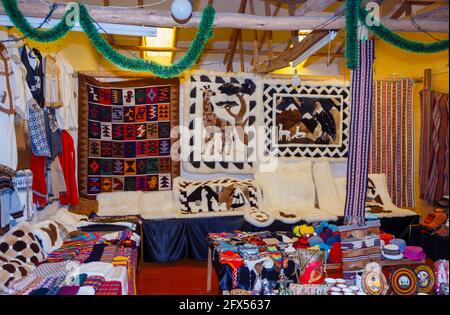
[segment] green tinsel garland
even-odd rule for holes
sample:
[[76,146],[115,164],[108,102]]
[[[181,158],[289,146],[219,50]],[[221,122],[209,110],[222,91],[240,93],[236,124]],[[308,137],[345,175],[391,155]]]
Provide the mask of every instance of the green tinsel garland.
[[187,52],[182,58],[171,65],[167,66],[137,58],[130,58],[123,55],[116,51],[98,32],[89,15],[85,6],[80,4],[80,24],[90,39],[94,47],[108,60],[122,68],[135,71],[142,71],[154,73],[163,78],[170,78],[179,76],[184,71],[193,65],[200,55],[207,41],[212,35],[212,29],[215,15],[215,11],[212,6],[208,6],[204,9],[198,31],[195,36]]
[[345,50],[344,54],[347,59],[347,68],[352,69],[357,68],[358,64],[358,56],[359,50],[357,29],[358,31],[358,14],[357,14],[359,2],[358,0],[347,0],[345,4],[346,6],[346,41]]
[[401,36],[390,30],[380,23],[377,27],[376,25],[370,26],[365,24],[366,18],[370,12],[364,9],[359,9],[359,18],[369,30],[385,41],[401,49],[413,52],[420,53],[434,53],[447,50],[449,42],[448,40],[441,40],[434,42],[422,42],[408,39]]
[[430,43],[410,40],[401,36],[390,30],[382,24],[370,26],[365,23],[369,12],[361,7],[362,0],[346,0],[346,45],[345,56],[347,59],[347,66],[349,69],[353,69],[357,67],[359,53],[357,44],[358,38],[357,39],[358,26],[355,22],[355,15],[357,20],[359,20],[371,31],[383,40],[401,49],[412,52],[419,53],[434,53],[447,50],[449,42],[448,40],[442,40]]
[[[80,24],[86,34],[95,48],[106,58],[111,62],[124,69],[132,71],[146,72],[150,72],[162,78],[170,78],[179,76],[184,71],[190,68],[196,61],[202,52],[206,43],[211,36],[215,17],[215,11],[212,6],[208,6],[204,9],[198,30],[186,54],[179,60],[171,65],[162,65],[158,63],[137,58],[130,58],[125,56],[118,52],[101,36],[88,13],[87,8],[83,5],[79,3],[80,15]],[[34,29],[24,17],[18,8],[16,0],[1,0],[6,12],[16,27],[27,37],[33,40],[41,42],[50,42],[55,41],[65,36],[72,28],[65,23],[67,15],[72,11],[66,11],[60,22],[51,29],[46,30]]]
[[58,40],[62,38],[71,30],[73,26],[68,26],[66,22],[67,15],[72,11],[67,10],[63,16],[60,22],[52,28],[46,30],[33,28],[25,18],[19,9],[16,0],[2,0],[2,4],[5,10],[11,21],[24,35],[26,37],[39,42],[52,42]]

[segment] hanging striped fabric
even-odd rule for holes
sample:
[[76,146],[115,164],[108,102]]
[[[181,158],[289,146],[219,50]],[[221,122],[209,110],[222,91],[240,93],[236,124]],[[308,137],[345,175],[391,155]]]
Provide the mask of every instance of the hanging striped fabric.
[[421,91],[421,139],[429,139],[428,142],[422,140],[420,151],[420,198],[424,199],[430,202],[438,201],[444,195],[448,194],[449,184],[449,95],[442,93],[433,91],[431,94],[431,103],[427,105],[424,101],[424,95],[425,91]]
[[413,81],[409,79],[404,80],[390,81],[376,81],[374,91],[374,103],[372,116],[373,120],[371,132],[371,147],[369,169],[371,173],[385,173],[389,193],[394,203],[399,207],[414,207],[415,203],[414,176],[414,128],[413,105]]
[[346,225],[355,224],[360,225],[364,223],[368,172],[367,168],[369,152],[371,120],[373,96],[373,72],[374,44],[374,40],[360,41],[359,67],[351,72],[351,103],[349,149],[349,156],[347,164],[347,191],[344,216]]

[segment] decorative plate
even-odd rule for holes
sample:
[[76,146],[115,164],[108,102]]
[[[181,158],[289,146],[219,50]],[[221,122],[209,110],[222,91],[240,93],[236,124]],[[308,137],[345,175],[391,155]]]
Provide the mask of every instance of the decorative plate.
[[433,291],[435,283],[435,278],[434,273],[432,269],[426,265],[420,265],[414,269],[415,272],[417,277],[418,283],[418,292],[423,293],[429,293]]
[[419,287],[417,278],[416,274],[412,269],[404,267],[398,267],[391,273],[390,280],[390,285],[393,292],[397,295],[413,295],[417,293]]
[[367,270],[363,272],[361,278],[361,282],[363,290],[367,295],[384,295],[387,293],[388,287],[387,281],[383,273],[379,273],[371,270]]

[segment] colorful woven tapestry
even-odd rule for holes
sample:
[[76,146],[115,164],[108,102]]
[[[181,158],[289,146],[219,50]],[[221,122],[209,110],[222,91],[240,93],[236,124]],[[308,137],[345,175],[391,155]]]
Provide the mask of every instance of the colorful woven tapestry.
[[438,201],[444,195],[448,195],[449,183],[449,95],[442,93],[433,91],[431,94],[431,104],[424,103],[424,91],[421,91],[421,139],[428,139],[428,142],[421,140],[420,157],[420,198],[431,202]]
[[369,169],[371,173],[385,173],[389,192],[394,204],[400,207],[413,207],[415,203],[414,178],[414,129],[413,106],[413,95],[412,93],[413,81],[409,79],[394,81],[375,81],[375,88],[373,114],[373,118]]
[[346,224],[364,224],[365,210],[368,175],[367,167],[369,154],[370,134],[373,94],[373,74],[374,44],[373,40],[360,41],[360,52],[358,69],[352,70],[351,79],[351,99],[350,122],[349,155],[347,166],[347,191],[344,214]]
[[171,159],[171,145],[179,138],[171,138],[171,129],[179,125],[179,109],[178,105],[179,89],[179,80],[145,79],[116,82],[101,82],[91,77],[79,75],[79,131],[78,174],[80,196],[94,198],[98,193],[118,191],[147,191],[168,190],[172,189],[172,179],[179,175],[179,163]]

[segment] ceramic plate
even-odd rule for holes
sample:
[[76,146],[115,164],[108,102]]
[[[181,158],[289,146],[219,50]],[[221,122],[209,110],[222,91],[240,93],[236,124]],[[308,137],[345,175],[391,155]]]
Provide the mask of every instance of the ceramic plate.
[[426,265],[420,265],[414,269],[415,272],[418,280],[418,287],[419,287],[418,291],[421,293],[429,293],[433,291],[435,283],[435,278],[434,273],[432,269]]
[[381,273],[369,270],[365,270],[367,271],[364,271],[361,277],[361,282],[363,290],[367,295],[385,295],[387,292],[388,288],[387,281],[384,275]]
[[418,291],[418,283],[416,273],[411,269],[404,267],[399,267],[394,270],[391,274],[390,279],[390,285],[393,292],[397,295],[415,295]]

